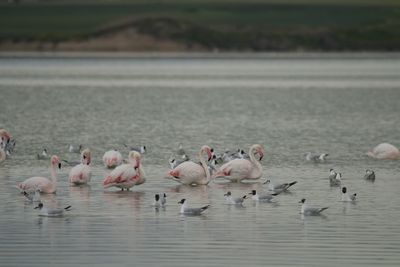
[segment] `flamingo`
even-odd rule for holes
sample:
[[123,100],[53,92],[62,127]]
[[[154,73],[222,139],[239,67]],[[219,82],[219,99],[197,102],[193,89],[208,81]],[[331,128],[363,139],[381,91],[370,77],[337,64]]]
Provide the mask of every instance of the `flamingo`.
[[254,157],[257,153],[260,157],[260,161],[264,155],[264,150],[262,146],[258,144],[255,144],[250,147],[248,155],[249,155],[250,159],[235,159],[226,163],[220,167],[220,169],[214,174],[212,178],[223,177],[233,182],[235,181],[239,182],[244,179],[259,179],[262,175],[262,167],[258,160]]
[[141,155],[136,151],[131,151],[129,154],[129,163],[120,165],[116,168],[104,179],[103,184],[104,188],[106,188],[114,186],[119,188],[123,191],[124,189],[129,190],[132,186],[143,184],[145,181],[145,174],[143,169],[141,165]]
[[108,168],[113,168],[122,164],[123,159],[122,156],[120,152],[116,150],[111,150],[104,153],[103,158],[102,158],[104,165]]
[[49,193],[47,194],[55,193],[57,188],[57,175],[55,169],[55,167],[61,168],[61,164],[59,159],[57,155],[53,155],[50,160],[50,165],[51,179],[50,179],[43,177],[33,177],[29,178],[23,182],[18,184],[17,185],[17,189],[18,187],[21,191],[32,192],[39,188],[42,193]]
[[400,159],[400,153],[399,149],[392,145],[388,143],[382,143],[378,145],[371,150],[367,152],[367,155],[373,158],[380,159],[391,159],[395,160],[396,159]]
[[69,177],[69,182],[74,184],[77,185],[86,184],[90,181],[91,177],[91,170],[90,166],[91,160],[91,151],[88,149],[86,149],[82,151],[81,156],[81,162],[80,164],[75,166],[70,170]]
[[175,168],[168,172],[165,178],[174,180],[180,183],[188,185],[205,185],[209,183],[211,177],[209,169],[203,155],[203,154],[207,152],[208,160],[210,160],[212,156],[212,151],[210,147],[206,145],[201,147],[198,155],[200,162],[200,164],[190,161],[186,161],[175,167]]

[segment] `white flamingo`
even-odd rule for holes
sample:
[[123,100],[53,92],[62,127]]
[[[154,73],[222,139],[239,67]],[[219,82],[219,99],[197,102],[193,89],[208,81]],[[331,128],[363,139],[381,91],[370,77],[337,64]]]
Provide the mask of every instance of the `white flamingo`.
[[122,164],[123,160],[122,156],[120,152],[116,150],[112,150],[105,152],[102,159],[104,164],[107,168],[113,168],[118,166]]
[[128,158],[130,163],[120,165],[116,168],[103,180],[103,184],[104,188],[112,187],[116,187],[121,188],[121,190],[132,188],[131,187],[145,183],[145,174],[141,164],[141,155],[136,151],[131,151]]
[[191,161],[187,161],[182,163],[167,173],[165,178],[172,179],[180,183],[188,185],[205,185],[209,183],[211,177],[209,169],[205,161],[204,156],[205,152],[207,155],[207,160],[210,160],[212,156],[211,148],[206,145],[201,147],[198,155],[200,162],[200,164]]
[[400,153],[399,149],[392,145],[388,143],[382,143],[378,145],[371,150],[367,152],[367,155],[373,158],[380,159],[391,159],[395,160],[396,159],[400,159]]
[[17,189],[18,187],[21,191],[32,192],[34,191],[39,188],[41,193],[49,193],[47,194],[55,193],[57,188],[57,176],[56,172],[55,167],[61,168],[61,164],[59,158],[55,155],[53,155],[50,160],[50,165],[51,179],[50,179],[43,177],[33,177],[29,178],[23,182],[18,184],[17,185]]
[[91,177],[91,169],[90,165],[91,161],[91,151],[88,149],[86,149],[82,151],[81,156],[81,163],[75,166],[70,170],[69,175],[69,182],[76,185],[86,184],[90,181]]
[[212,178],[223,177],[231,181],[235,182],[235,181],[239,182],[244,179],[257,179],[261,178],[262,174],[262,167],[258,160],[254,157],[257,153],[260,157],[260,161],[264,155],[264,150],[261,145],[255,144],[250,147],[249,152],[249,159],[235,159],[221,166],[219,170],[214,174]]

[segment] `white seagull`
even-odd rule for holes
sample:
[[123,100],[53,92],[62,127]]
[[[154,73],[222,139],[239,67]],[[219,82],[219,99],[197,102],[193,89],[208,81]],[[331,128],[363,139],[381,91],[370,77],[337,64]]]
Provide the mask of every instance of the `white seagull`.
[[305,203],[306,199],[303,198],[299,203],[302,203],[301,210],[300,214],[313,216],[320,215],[322,211],[323,211],[329,208],[330,207],[316,208],[312,207],[308,207]]
[[188,208],[186,204],[186,199],[183,199],[177,203],[180,204],[181,204],[180,214],[189,215],[194,215],[192,216],[199,215],[200,215],[211,206],[209,205],[208,205],[198,208]]
[[242,205],[244,201],[247,197],[247,195],[245,195],[242,197],[233,198],[230,191],[229,191],[225,194],[224,194],[226,202],[226,204],[233,205]]

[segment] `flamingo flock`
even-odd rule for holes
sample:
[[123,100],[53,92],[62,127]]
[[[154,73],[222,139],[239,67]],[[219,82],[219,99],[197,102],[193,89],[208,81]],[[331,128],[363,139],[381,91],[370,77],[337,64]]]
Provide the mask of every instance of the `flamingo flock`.
[[[251,145],[247,153],[240,149],[233,153],[228,151],[219,155],[215,153],[214,149],[207,145],[203,145],[198,152],[196,161],[191,161],[183,148],[181,143],[175,154],[183,160],[169,159],[171,169],[165,173],[164,178],[189,186],[207,185],[214,180],[223,179],[235,183],[246,181],[256,181],[263,177],[263,169],[261,162],[264,157],[265,151],[262,145],[257,144]],[[116,150],[110,150],[105,152],[102,158],[104,166],[112,171],[103,178],[102,185],[104,189],[112,187],[128,191],[133,187],[146,183],[146,177],[142,161],[142,154],[146,153],[146,146],[133,147],[125,145],[129,150],[128,158],[124,160],[121,153]],[[37,156],[38,159],[49,159],[50,177],[33,176],[15,186],[32,202],[38,202],[38,193],[45,194],[53,194],[57,192],[57,169],[61,169],[61,161],[57,155],[48,156],[46,148]],[[68,177],[69,183],[73,186],[78,186],[90,183],[92,175],[91,167],[92,159],[92,154],[89,148],[84,149],[82,145],[75,146],[69,145],[69,153],[80,153],[80,161],[70,169]],[[273,185],[269,179],[263,184],[267,184],[269,192],[260,194],[254,189],[248,194],[253,201],[261,202],[265,201],[270,202],[277,196],[283,192],[288,191],[291,186],[295,185],[297,181]],[[368,151],[367,155],[376,159],[400,159],[400,151],[392,145],[387,143],[383,143]],[[4,129],[0,129],[0,162],[5,161],[12,153],[16,143],[9,132]],[[342,174],[331,169],[328,177],[331,186],[339,186],[342,193],[342,201],[355,201],[357,193],[349,195],[346,187],[342,187]],[[178,202],[182,205],[180,214],[200,215],[208,209],[209,205],[198,208],[188,208],[186,198]],[[308,215],[318,215],[329,207],[317,208],[310,208],[305,205],[305,199],[301,199],[302,206],[301,213]],[[247,199],[247,195],[240,197],[233,198],[231,192],[227,192],[225,196],[227,204],[241,204]],[[155,194],[155,206],[164,207],[166,203],[166,194]],[[316,163],[326,162],[326,153],[319,156],[312,156],[308,152],[306,161],[311,159]],[[367,169],[364,179],[372,182],[375,181],[375,172]],[[44,213],[50,214],[49,210],[44,207],[40,200],[40,205],[36,207]],[[59,209],[58,213],[63,214],[63,209]],[[70,206],[64,209],[69,210]],[[36,194],[31,197],[31,193]]]

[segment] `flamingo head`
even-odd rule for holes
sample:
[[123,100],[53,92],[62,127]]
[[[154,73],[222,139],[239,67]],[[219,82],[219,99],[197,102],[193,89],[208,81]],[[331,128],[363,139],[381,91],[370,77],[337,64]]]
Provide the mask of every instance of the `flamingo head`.
[[204,145],[203,147],[202,145],[201,152],[206,152],[207,154],[207,161],[210,161],[212,159],[213,153],[213,149],[206,145]]
[[130,163],[131,162],[134,165],[135,169],[139,168],[141,160],[141,154],[139,152],[135,151],[130,151],[128,159]]
[[89,165],[91,162],[91,153],[90,149],[85,149],[84,151],[83,149],[81,156],[82,154],[82,159],[81,159],[83,164]]
[[262,146],[258,144],[254,144],[252,148],[254,155],[258,154],[259,156],[259,160],[261,161],[264,156],[265,151],[264,150]]
[[57,166],[58,164],[58,168],[61,169],[61,163],[58,157],[59,156],[53,155],[51,158],[51,165],[53,166]]

